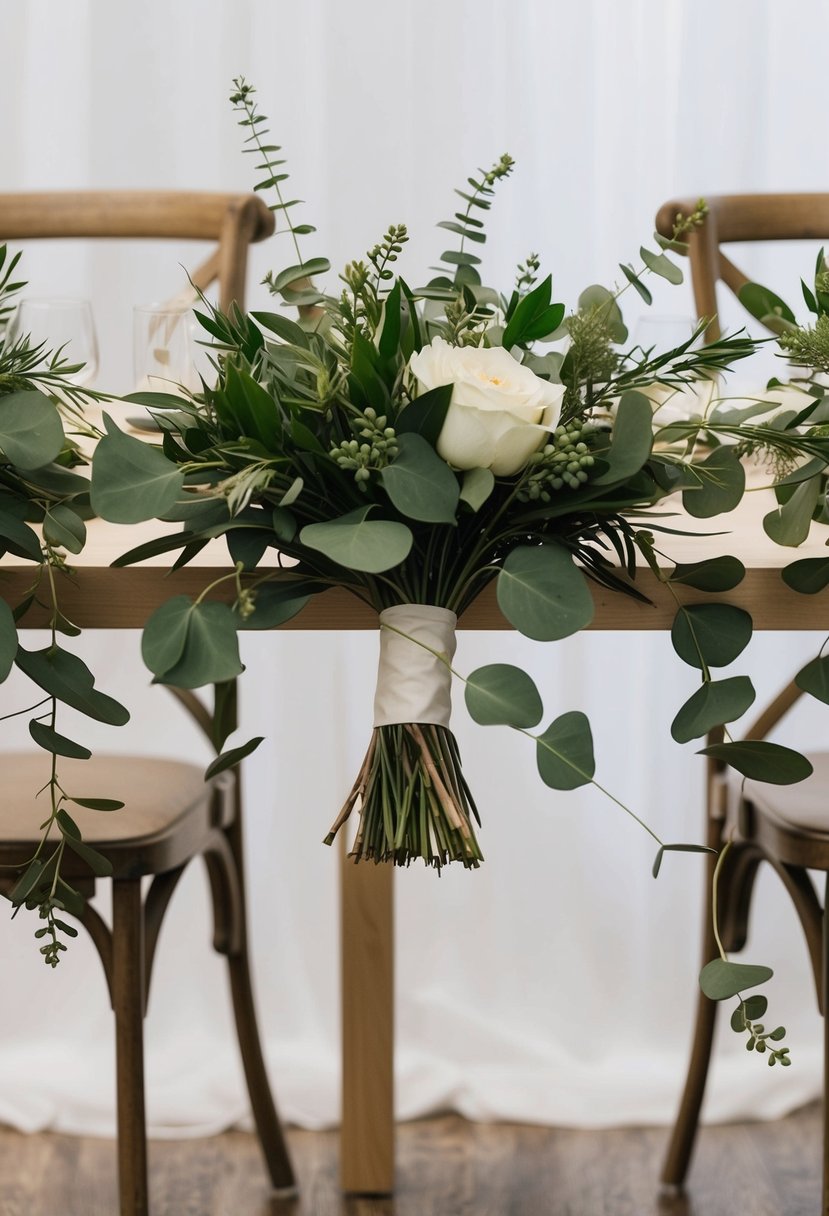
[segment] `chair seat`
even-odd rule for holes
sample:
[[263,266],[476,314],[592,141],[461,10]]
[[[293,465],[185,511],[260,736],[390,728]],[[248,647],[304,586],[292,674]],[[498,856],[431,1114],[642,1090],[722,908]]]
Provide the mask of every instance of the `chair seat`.
[[737,830],[738,838],[758,845],[786,864],[816,869],[829,869],[829,752],[809,754],[814,771],[807,780],[791,785],[776,785],[750,780],[742,781],[738,774],[729,773],[727,780],[728,792],[727,822]]
[[743,796],[746,801],[762,812],[773,816],[793,828],[810,833],[829,835],[829,752],[812,754],[808,757],[815,771],[808,779],[792,785],[776,785],[746,780]]
[[[96,811],[69,803],[66,807],[86,841],[112,862],[116,876],[128,877],[161,872],[181,864],[200,851],[209,833],[216,827],[228,826],[233,814],[232,801],[227,795],[233,783],[223,776],[205,783],[203,769],[193,764],[152,757],[108,755],[84,761],[60,759],[57,773],[67,794],[85,798],[110,798],[124,801],[124,808],[113,812]],[[46,752],[0,754],[0,865],[23,865],[40,841],[40,825],[49,815],[48,790],[34,797],[49,780],[50,758]],[[89,875],[88,867],[66,849],[61,871],[69,875]]]

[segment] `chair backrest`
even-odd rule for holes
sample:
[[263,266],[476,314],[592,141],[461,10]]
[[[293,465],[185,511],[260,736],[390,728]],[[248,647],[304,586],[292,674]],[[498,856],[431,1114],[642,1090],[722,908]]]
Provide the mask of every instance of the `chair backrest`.
[[274,230],[274,216],[258,195],[169,191],[116,191],[60,192],[0,194],[0,242],[44,238],[143,238],[216,241],[218,245],[209,258],[189,274],[195,287],[203,292],[218,281],[218,304],[226,312],[233,302],[244,305],[248,246],[269,236]]
[[[706,197],[708,213],[702,225],[681,239],[688,241],[691,275],[697,316],[708,319],[706,337],[710,342],[720,337],[716,285],[721,280],[736,296],[749,278],[721,251],[720,244],[734,242],[760,242],[790,240],[829,239],[829,193],[758,193]],[[665,237],[671,237],[677,216],[690,215],[698,205],[697,198],[668,201],[660,208],[656,218],[656,230]]]

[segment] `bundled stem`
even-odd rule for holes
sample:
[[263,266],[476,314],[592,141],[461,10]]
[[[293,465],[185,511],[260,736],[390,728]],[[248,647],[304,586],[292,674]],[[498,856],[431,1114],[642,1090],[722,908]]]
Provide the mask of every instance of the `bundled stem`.
[[362,767],[325,841],[329,845],[356,806],[361,820],[350,855],[356,861],[367,860],[405,865],[418,858],[438,869],[451,861],[460,861],[468,868],[476,868],[483,858],[472,825],[472,818],[481,823],[470,790],[464,778],[457,743],[450,729],[436,724],[405,723],[375,727]]

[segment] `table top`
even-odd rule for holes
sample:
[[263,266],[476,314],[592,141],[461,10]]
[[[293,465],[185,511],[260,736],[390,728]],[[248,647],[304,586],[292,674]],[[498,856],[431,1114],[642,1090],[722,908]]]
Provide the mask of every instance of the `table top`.
[[[686,528],[696,535],[658,537],[658,545],[673,561],[689,563],[731,552],[747,566],[745,580],[723,598],[753,613],[755,628],[771,630],[829,629],[829,592],[806,596],[791,591],[780,579],[781,568],[802,557],[826,557],[829,529],[814,525],[807,541],[796,549],[778,547],[762,531],[762,517],[775,506],[773,495],[756,472],[751,479],[752,487],[734,512],[707,520],[692,519],[680,510],[657,521],[670,528]],[[197,595],[212,581],[230,570],[224,542],[211,542],[187,567],[170,574],[171,555],[162,555],[132,567],[112,568],[110,563],[120,554],[169,529],[155,522],[124,528],[97,520],[90,523],[88,541],[82,555],[71,559],[73,572],[61,577],[60,602],[68,617],[85,628],[141,628],[152,611],[175,594]],[[635,585],[654,602],[648,605],[590,583],[596,607],[592,630],[669,630],[676,611],[675,600],[649,569],[639,570]],[[345,630],[377,628],[376,613],[343,589],[335,588],[313,597],[304,610],[280,628],[307,630]],[[498,608],[492,583],[463,615],[460,627],[478,630],[511,628]],[[0,594],[15,603],[31,584],[33,567],[8,557],[0,563]],[[684,601],[709,601],[717,598],[677,585],[676,591]],[[24,624],[34,626],[45,624],[46,615],[33,607]],[[216,589],[216,598],[233,599],[231,581]],[[657,522],[656,515],[644,516],[642,526]]]

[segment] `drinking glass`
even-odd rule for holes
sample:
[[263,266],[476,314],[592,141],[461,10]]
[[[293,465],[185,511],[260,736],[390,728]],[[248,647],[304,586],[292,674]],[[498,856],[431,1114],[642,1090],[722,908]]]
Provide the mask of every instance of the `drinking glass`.
[[196,364],[197,346],[195,339],[196,319],[191,307],[170,305],[142,305],[134,308],[134,372],[136,392],[155,392],[181,395],[181,389],[196,391],[201,386]]
[[71,365],[83,365],[67,378],[80,387],[88,387],[93,383],[98,372],[99,360],[97,339],[91,304],[88,300],[69,298],[29,297],[22,299],[9,326],[9,337],[13,342],[28,334],[32,348],[44,344],[45,352],[60,352],[62,358]]

